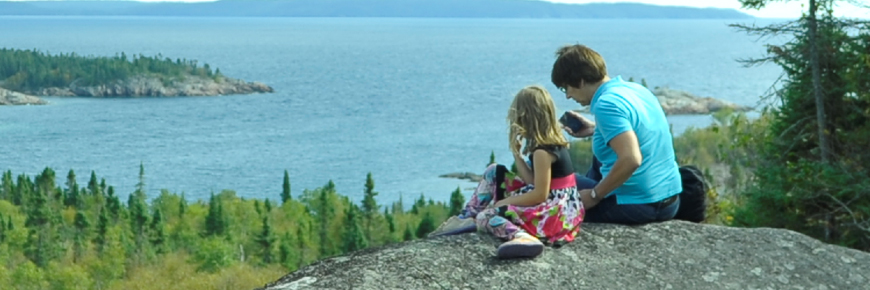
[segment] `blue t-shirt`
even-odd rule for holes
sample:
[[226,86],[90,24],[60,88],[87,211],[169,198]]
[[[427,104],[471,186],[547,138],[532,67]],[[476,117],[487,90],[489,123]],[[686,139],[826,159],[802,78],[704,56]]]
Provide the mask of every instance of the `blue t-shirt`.
[[663,110],[657,98],[648,89],[638,84],[624,81],[618,76],[601,85],[591,100],[590,109],[595,118],[596,126],[592,141],[593,152],[602,164],[600,169],[602,176],[607,176],[617,160],[617,153],[607,144],[618,135],[633,129],[637,136],[642,157],[641,165],[625,183],[608,195],[615,195],[618,204],[639,204],[656,202],[682,192],[681,178],[673,147],[673,138]]

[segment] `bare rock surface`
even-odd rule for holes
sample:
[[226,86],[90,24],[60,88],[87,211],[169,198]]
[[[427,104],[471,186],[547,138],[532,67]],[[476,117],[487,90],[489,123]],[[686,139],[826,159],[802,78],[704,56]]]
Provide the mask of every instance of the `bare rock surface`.
[[767,228],[745,229],[672,221],[641,226],[627,226],[604,224],[584,224],[582,232],[577,240],[560,248],[548,248],[536,259],[498,260],[494,256],[498,241],[488,235],[476,233],[419,240],[356,252],[348,255],[322,260],[285,276],[258,289],[274,290],[333,289],[543,289],[548,290],[577,289],[866,289],[870,281],[870,254],[821,242],[793,231]]
[[656,96],[661,104],[666,114],[670,115],[691,114],[708,114],[725,109],[730,109],[736,111],[750,111],[751,107],[741,106],[730,102],[709,97],[700,97],[685,91],[677,90],[664,87],[654,88],[653,92]]
[[482,180],[483,178],[481,175],[469,172],[454,172],[456,173],[451,173],[439,175],[440,178],[453,178],[462,180],[466,180],[474,182],[478,182]]
[[165,97],[188,96],[213,96],[238,94],[269,93],[275,91],[270,86],[257,82],[247,82],[242,80],[223,77],[216,79],[194,76],[188,76],[170,81],[163,81],[156,77],[138,76],[121,81],[117,81],[106,84],[91,86],[84,86],[78,85],[74,82],[68,87],[55,87],[39,89],[28,93],[41,96],[69,96],[92,97]]
[[25,94],[16,92],[2,88],[0,88],[0,105],[40,105],[47,104],[47,102],[35,96]]

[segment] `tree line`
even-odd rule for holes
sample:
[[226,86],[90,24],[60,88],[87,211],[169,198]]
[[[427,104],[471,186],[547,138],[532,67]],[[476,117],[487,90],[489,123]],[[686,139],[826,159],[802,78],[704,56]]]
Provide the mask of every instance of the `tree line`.
[[60,53],[55,55],[35,50],[27,50],[0,48],[0,86],[10,90],[29,91],[51,87],[67,87],[71,85],[89,86],[108,83],[126,79],[133,76],[144,75],[155,76],[167,81],[191,75],[195,76],[215,78],[221,75],[219,68],[214,70],[207,64],[199,65],[197,61],[177,58],[173,60],[160,54],[153,56],[136,55],[128,56],[123,52],[111,57],[82,56],[75,53]]
[[207,201],[188,201],[184,196],[164,190],[150,201],[145,192],[145,169],[140,165],[139,182],[124,202],[112,186],[92,172],[87,185],[78,185],[75,171],[69,170],[63,185],[56,184],[56,172],[48,167],[32,178],[24,174],[13,176],[11,171],[3,172],[0,182],[0,289],[126,289],[149,276],[174,275],[163,272],[168,263],[191,272],[187,280],[194,289],[214,289],[202,284],[206,281],[224,279],[220,273],[231,271],[245,281],[240,288],[253,288],[317,260],[366,248],[424,237],[449,215],[458,213],[464,205],[464,198],[459,188],[453,192],[449,204],[426,199],[422,194],[407,207],[402,199],[385,206],[377,203],[374,179],[369,172],[362,188],[363,198],[358,205],[336,191],[334,183],[330,181],[322,187],[293,196],[289,176],[285,170],[281,193],[276,193],[276,201],[243,198],[228,190],[211,195]]

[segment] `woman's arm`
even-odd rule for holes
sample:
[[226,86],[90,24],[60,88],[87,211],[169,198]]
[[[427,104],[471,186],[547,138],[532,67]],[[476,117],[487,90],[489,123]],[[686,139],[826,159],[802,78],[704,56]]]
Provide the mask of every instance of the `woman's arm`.
[[549,194],[551,181],[552,164],[554,161],[555,157],[545,150],[539,149],[533,152],[534,156],[534,176],[535,186],[533,190],[524,194],[512,196],[496,203],[495,208],[506,205],[527,206],[534,206],[545,202]]
[[[624,184],[640,166],[643,160],[636,134],[634,131],[627,131],[618,135],[611,140],[609,144],[617,155],[617,160],[608,175],[594,188],[596,196],[593,200],[591,197],[591,190],[581,192],[581,199],[583,199],[584,206],[588,209],[593,207],[608,194]],[[588,191],[589,196],[586,195]]]

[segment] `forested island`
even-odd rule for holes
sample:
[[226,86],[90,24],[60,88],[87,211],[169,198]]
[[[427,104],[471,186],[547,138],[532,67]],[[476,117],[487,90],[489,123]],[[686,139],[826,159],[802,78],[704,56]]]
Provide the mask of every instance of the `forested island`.
[[273,92],[272,88],[264,84],[256,82],[248,82],[224,76],[219,69],[212,69],[206,62],[200,65],[197,61],[177,58],[175,60],[161,55],[151,56],[138,55],[128,56],[124,52],[111,57],[99,56],[82,56],[75,53],[62,53],[54,55],[34,50],[26,50],[2,48],[0,52],[0,88],[30,95],[43,96],[118,97],[212,96],[217,95]]

